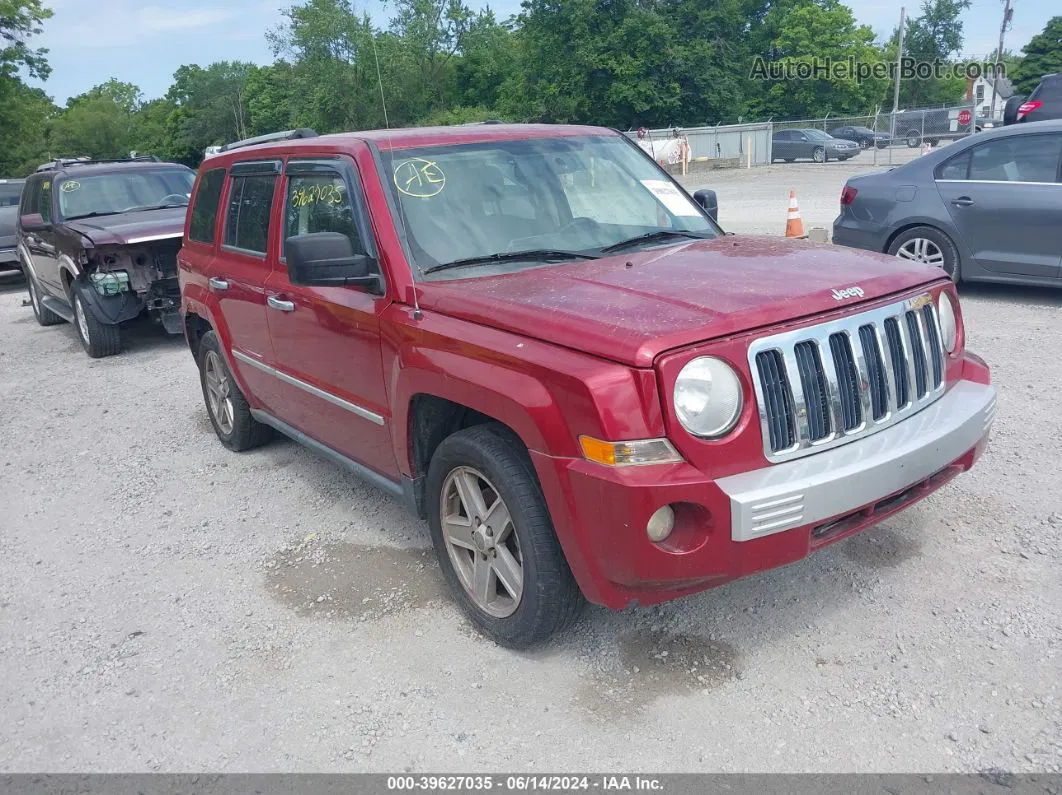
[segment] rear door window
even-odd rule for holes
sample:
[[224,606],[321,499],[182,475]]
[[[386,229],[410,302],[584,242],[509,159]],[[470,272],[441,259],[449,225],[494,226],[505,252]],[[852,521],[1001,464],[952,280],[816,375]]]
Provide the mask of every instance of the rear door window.
[[972,149],[969,176],[969,180],[1015,182],[1053,183],[1057,181],[1060,158],[1062,154],[1062,134],[1057,134],[1011,136],[990,141]]
[[266,254],[269,233],[269,226],[274,190],[277,178],[275,175],[233,176],[225,217],[224,240],[225,246],[261,256]]
[[189,229],[189,239],[198,242],[209,244],[213,244],[218,213],[218,205],[226,173],[224,169],[215,169],[205,173],[202,177],[191,209],[191,217]]

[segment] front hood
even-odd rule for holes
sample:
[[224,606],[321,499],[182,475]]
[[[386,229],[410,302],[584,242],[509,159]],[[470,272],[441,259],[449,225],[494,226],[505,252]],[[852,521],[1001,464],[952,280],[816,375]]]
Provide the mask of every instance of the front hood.
[[96,246],[107,245],[126,245],[164,238],[179,237],[183,235],[186,207],[133,212],[68,221],[64,225],[86,237]]
[[[421,283],[421,305],[448,315],[527,336],[638,367],[648,367],[664,351],[866,302],[943,278],[939,268],[850,248],[780,238],[728,236],[593,260],[538,267],[504,275]],[[834,294],[850,288],[858,289],[839,297]]]

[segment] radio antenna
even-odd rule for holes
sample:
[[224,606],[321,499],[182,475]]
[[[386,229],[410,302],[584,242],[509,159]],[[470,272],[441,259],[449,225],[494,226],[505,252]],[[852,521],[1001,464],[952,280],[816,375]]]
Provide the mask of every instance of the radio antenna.
[[[388,148],[393,162],[394,151],[390,133],[382,75],[375,39],[375,35],[370,28],[371,39],[379,85],[385,128],[388,132]],[[413,270],[414,266],[410,261],[410,273],[412,282],[413,312],[413,319],[417,321],[422,320],[423,314],[419,306],[416,282]],[[398,198],[397,204],[401,222],[408,232],[401,198]]]

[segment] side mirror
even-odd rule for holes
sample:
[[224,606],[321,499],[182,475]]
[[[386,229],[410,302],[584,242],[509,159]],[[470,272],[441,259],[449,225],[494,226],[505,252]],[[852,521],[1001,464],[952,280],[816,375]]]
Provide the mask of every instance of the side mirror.
[[718,201],[716,191],[709,189],[701,189],[694,193],[694,199],[709,216],[714,221],[718,221]]
[[285,242],[285,253],[289,278],[292,284],[312,286],[331,286],[360,285],[380,288],[380,276],[372,272],[376,264],[374,259],[366,254],[356,254],[348,235],[336,232],[317,232],[289,237]]
[[43,220],[43,216],[39,213],[31,213],[20,216],[19,221],[19,225],[24,232],[39,232],[49,229],[51,225]]

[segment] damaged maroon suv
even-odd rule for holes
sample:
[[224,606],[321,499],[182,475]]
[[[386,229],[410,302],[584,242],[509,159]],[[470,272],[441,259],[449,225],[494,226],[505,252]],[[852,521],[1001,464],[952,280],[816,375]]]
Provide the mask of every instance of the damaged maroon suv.
[[42,327],[71,321],[86,352],[94,358],[117,354],[121,347],[120,324],[148,312],[170,333],[180,333],[179,308],[180,298],[176,264],[194,172],[184,166],[161,162],[152,157],[109,161],[59,160],[42,165],[26,182],[22,195],[16,229],[17,253],[26,277],[33,313]]

